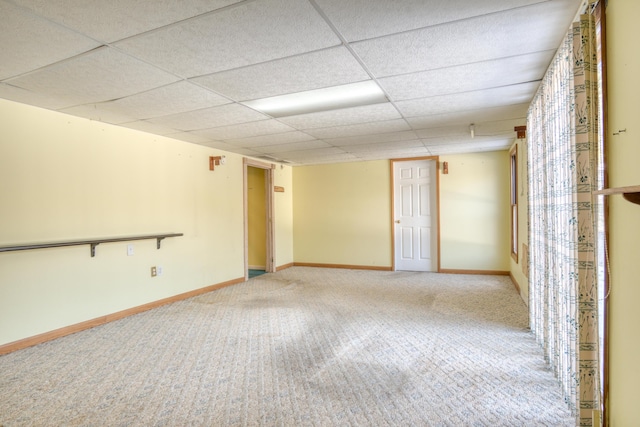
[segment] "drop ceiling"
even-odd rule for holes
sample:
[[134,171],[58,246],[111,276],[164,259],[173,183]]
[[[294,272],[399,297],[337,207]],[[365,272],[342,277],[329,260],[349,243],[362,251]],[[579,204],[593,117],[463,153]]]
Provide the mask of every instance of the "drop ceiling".
[[[6,99],[244,155],[301,165],[499,150],[507,149],[515,138],[514,126],[525,125],[527,108],[542,77],[580,5],[579,0],[169,0],[0,0],[0,98]],[[385,101],[369,105],[274,118],[244,105],[246,101],[372,80],[383,90]],[[474,123],[474,138],[468,127]]]

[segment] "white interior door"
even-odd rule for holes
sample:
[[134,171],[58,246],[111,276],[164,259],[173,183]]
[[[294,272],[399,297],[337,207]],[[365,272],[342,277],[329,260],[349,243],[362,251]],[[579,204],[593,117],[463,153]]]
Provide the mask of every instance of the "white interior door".
[[437,212],[435,200],[435,181],[436,165],[434,160],[413,160],[394,162],[394,206],[395,270],[418,271],[437,271],[437,261],[436,238],[437,225],[436,218]]

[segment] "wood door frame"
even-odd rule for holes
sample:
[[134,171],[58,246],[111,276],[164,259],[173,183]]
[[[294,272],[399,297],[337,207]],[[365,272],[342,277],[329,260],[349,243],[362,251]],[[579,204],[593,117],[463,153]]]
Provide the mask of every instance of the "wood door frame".
[[265,201],[266,223],[266,252],[265,269],[266,273],[275,272],[275,237],[274,232],[275,228],[274,191],[274,175],[275,165],[248,158],[243,158],[243,201],[244,207],[243,211],[244,217],[244,275],[245,281],[248,280],[248,254],[249,250],[248,219],[248,167],[252,167],[265,170],[265,188],[266,194]]
[[391,228],[392,232],[391,247],[391,252],[392,258],[391,267],[392,271],[396,271],[395,260],[396,262],[395,243],[396,236],[395,227],[395,177],[394,168],[396,163],[420,160],[434,160],[436,180],[435,178],[436,220],[436,245],[437,261],[436,272],[441,273],[440,238],[440,188],[439,175],[440,167],[439,156],[421,156],[423,157],[405,158],[400,158],[390,159],[391,191]]

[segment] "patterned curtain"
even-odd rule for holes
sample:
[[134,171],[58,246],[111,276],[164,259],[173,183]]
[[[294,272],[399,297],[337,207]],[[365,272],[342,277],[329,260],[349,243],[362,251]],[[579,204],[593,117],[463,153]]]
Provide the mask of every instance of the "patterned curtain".
[[600,409],[599,387],[597,268],[595,246],[597,224],[592,191],[597,189],[598,175],[598,99],[597,60],[595,46],[595,24],[591,15],[583,15],[563,41],[545,76],[528,112],[529,234],[530,325],[538,341],[544,349],[546,359],[554,370],[562,386],[567,403],[578,417],[580,425],[592,425],[592,411]]

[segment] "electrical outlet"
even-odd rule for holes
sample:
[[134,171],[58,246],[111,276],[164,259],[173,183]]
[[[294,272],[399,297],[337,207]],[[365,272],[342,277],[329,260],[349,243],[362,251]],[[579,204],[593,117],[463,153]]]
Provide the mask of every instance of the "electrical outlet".
[[158,275],[157,268],[158,267],[154,266],[152,267],[151,268],[151,277],[156,277]]

